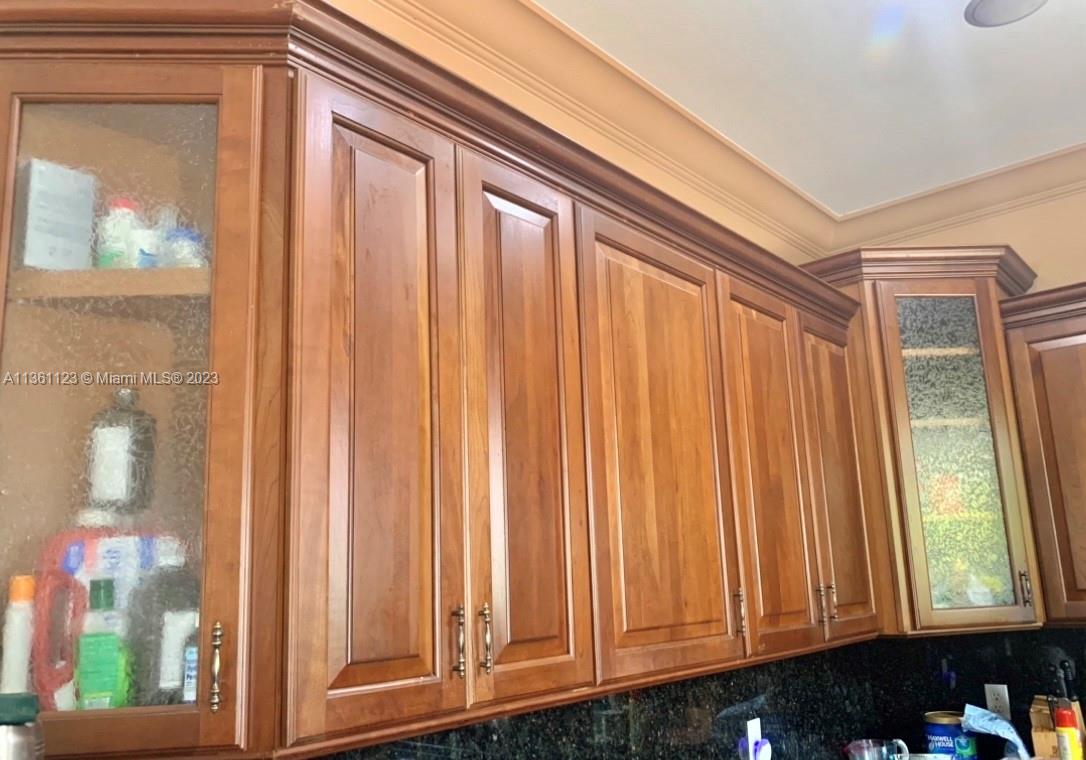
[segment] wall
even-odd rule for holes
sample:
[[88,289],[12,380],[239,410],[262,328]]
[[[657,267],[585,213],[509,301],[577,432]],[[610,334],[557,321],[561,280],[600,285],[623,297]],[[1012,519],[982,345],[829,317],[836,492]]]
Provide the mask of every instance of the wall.
[[[390,760],[403,758],[498,759],[517,758],[738,757],[734,749],[746,718],[756,714],[763,718],[764,733],[774,741],[774,758],[805,760],[841,760],[840,749],[854,738],[903,738],[913,751],[923,751],[922,715],[927,710],[960,709],[967,702],[984,705],[983,686],[986,682],[1009,684],[1014,721],[1028,744],[1028,706],[1033,693],[1043,690],[1044,663],[1051,647],[1059,647],[1076,663],[1086,666],[1086,629],[1055,629],[1043,631],[913,639],[882,639],[797,658],[638,691],[333,756],[332,760]],[[982,756],[1002,758],[998,744],[982,743]]]
[[1039,275],[1033,289],[1039,290],[1086,280],[1086,192],[1081,192],[986,217],[962,225],[901,239],[900,243],[906,245],[967,245],[997,243],[1009,243]]

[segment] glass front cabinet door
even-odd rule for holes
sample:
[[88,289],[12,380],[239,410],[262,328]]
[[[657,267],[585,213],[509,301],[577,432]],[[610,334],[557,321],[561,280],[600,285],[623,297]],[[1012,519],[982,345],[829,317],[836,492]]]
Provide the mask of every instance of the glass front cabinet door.
[[24,63],[6,64],[0,74],[0,163],[3,167],[0,278],[5,297],[0,320],[0,600],[26,623],[3,642],[3,691],[31,691],[40,699],[47,744],[51,755],[237,746],[241,713],[247,516],[246,466],[252,359],[253,225],[256,209],[254,138],[255,79],[252,67]]
[[913,597],[921,627],[959,627],[1000,623],[1019,624],[1036,620],[1028,563],[1023,509],[1019,494],[1000,346],[990,282],[965,279],[883,281],[878,284],[894,432],[897,441],[901,491],[913,574]]

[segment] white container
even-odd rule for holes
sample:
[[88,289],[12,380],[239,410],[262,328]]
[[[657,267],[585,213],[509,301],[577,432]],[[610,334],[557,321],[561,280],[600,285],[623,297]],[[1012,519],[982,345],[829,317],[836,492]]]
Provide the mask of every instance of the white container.
[[4,618],[2,663],[0,661],[0,693],[22,693],[30,691],[29,684],[29,667],[33,629],[33,598],[35,585],[33,576],[14,576],[10,582],[9,601]]
[[138,227],[132,230],[129,239],[129,245],[130,249],[127,261],[134,262],[132,265],[139,268],[157,268],[160,264],[160,247],[162,243],[162,237],[155,228]]
[[186,685],[187,643],[192,634],[197,630],[199,617],[197,610],[183,610],[181,611],[164,611],[162,625],[159,670],[159,688],[163,690],[180,690]]
[[25,193],[20,193],[16,218],[15,246],[21,245],[21,258],[23,266],[51,270],[78,270],[91,268],[97,181],[93,174],[40,159],[30,159],[20,170]]

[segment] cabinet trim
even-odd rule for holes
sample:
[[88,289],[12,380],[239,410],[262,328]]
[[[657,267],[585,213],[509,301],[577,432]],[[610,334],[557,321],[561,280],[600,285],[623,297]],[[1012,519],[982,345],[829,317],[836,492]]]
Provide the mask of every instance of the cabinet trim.
[[1006,299],[999,303],[1005,327],[1008,331],[1017,328],[1086,316],[1086,281],[1061,287]]
[[840,286],[863,280],[914,280],[926,278],[994,278],[1003,291],[1011,295],[1019,295],[1030,288],[1037,275],[1011,246],[966,246],[946,248],[916,247],[883,247],[862,248],[826,257],[803,265],[803,269],[834,285]]

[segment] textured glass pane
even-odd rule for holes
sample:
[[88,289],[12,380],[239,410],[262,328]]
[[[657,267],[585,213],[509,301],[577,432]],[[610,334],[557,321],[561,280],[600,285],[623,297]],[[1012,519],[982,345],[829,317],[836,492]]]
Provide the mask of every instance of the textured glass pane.
[[974,301],[972,297],[898,297],[897,304],[904,360],[906,387],[933,604],[936,609],[1011,605],[1015,602],[1001,494],[999,486]]
[[38,693],[45,709],[104,709],[195,701],[204,509],[209,369],[210,265],[214,218],[217,108],[210,104],[30,103],[21,110],[14,192],[15,203],[0,353],[0,594],[34,622],[29,644],[5,631],[1,690],[26,687]]

